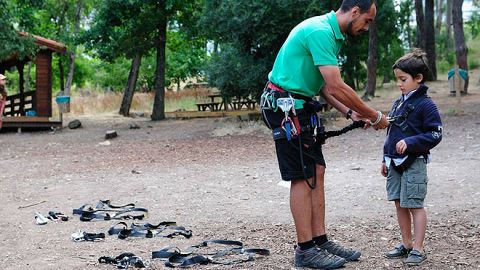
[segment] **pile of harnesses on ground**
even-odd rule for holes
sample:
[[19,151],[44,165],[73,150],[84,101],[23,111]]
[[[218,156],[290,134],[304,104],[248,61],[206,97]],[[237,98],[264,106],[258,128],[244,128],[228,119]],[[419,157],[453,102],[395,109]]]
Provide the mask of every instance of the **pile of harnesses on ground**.
[[[118,221],[106,232],[111,236],[115,236],[119,239],[125,239],[130,237],[147,238],[161,237],[168,238],[179,236],[186,238],[192,238],[192,231],[171,221],[164,221],[154,224],[143,222],[148,216],[147,208],[136,207],[134,203],[122,205],[113,205],[110,200],[100,200],[96,205],[86,204],[73,210],[73,215],[78,215],[80,220],[85,222],[104,221]],[[252,261],[256,255],[263,256],[269,255],[269,251],[265,249],[247,248],[241,242],[228,240],[207,240],[195,245],[191,246],[183,250],[174,246],[168,246],[152,253],[152,259],[161,259],[167,267],[188,267],[197,264],[203,265],[208,264],[222,264],[227,265]],[[130,252],[125,252],[115,257],[101,256],[97,261],[102,264],[111,264],[120,269],[126,269],[130,267],[145,268],[151,263]],[[106,233],[103,232],[98,233],[79,231],[71,234],[71,239],[76,242],[90,241],[91,242],[106,240]],[[37,212],[35,217],[37,225],[44,225],[50,221],[70,221],[70,217],[58,212],[50,211],[47,217]],[[210,251],[201,251],[208,247]]]

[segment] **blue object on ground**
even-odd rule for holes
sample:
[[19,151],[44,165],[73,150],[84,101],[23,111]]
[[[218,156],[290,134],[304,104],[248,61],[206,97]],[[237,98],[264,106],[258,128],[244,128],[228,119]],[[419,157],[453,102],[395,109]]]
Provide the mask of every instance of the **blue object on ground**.
[[25,112],[25,115],[29,117],[33,117],[38,115],[37,114],[35,110],[29,110]]

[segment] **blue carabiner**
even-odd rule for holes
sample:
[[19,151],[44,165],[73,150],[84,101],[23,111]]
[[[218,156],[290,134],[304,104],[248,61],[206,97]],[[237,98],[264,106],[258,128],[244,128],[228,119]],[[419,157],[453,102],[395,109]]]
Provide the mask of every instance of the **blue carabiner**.
[[289,141],[291,140],[291,131],[290,120],[286,120],[288,121],[285,121],[284,126],[288,142]]

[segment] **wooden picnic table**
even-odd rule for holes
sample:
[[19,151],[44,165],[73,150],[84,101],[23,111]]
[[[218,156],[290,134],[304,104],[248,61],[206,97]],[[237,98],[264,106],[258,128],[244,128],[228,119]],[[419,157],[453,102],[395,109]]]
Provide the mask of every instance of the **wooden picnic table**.
[[220,98],[222,97],[221,94],[213,93],[215,94],[210,94],[206,96],[210,98],[210,102],[200,102],[196,103],[199,112],[200,111],[205,111],[208,109],[211,111],[217,111],[221,110],[224,104],[223,99],[221,102],[217,102],[216,103],[215,98]]
[[256,105],[256,101],[255,101],[248,97],[240,97],[238,96],[229,101],[223,99],[222,95],[219,93],[213,93],[206,96],[210,99],[209,102],[196,103],[198,111],[205,111],[208,109],[211,111],[227,110],[231,109],[232,110],[240,110],[243,108],[250,110],[255,109]]

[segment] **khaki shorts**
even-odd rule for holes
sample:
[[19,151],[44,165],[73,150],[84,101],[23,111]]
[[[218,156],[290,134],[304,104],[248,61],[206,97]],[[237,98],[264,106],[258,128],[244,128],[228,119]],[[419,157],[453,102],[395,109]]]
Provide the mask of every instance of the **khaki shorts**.
[[400,206],[403,208],[424,208],[424,202],[427,192],[427,187],[428,179],[425,159],[423,157],[415,160],[413,164],[405,171],[401,174],[396,171],[392,166],[389,167],[386,185],[388,200],[391,201],[400,200]]

